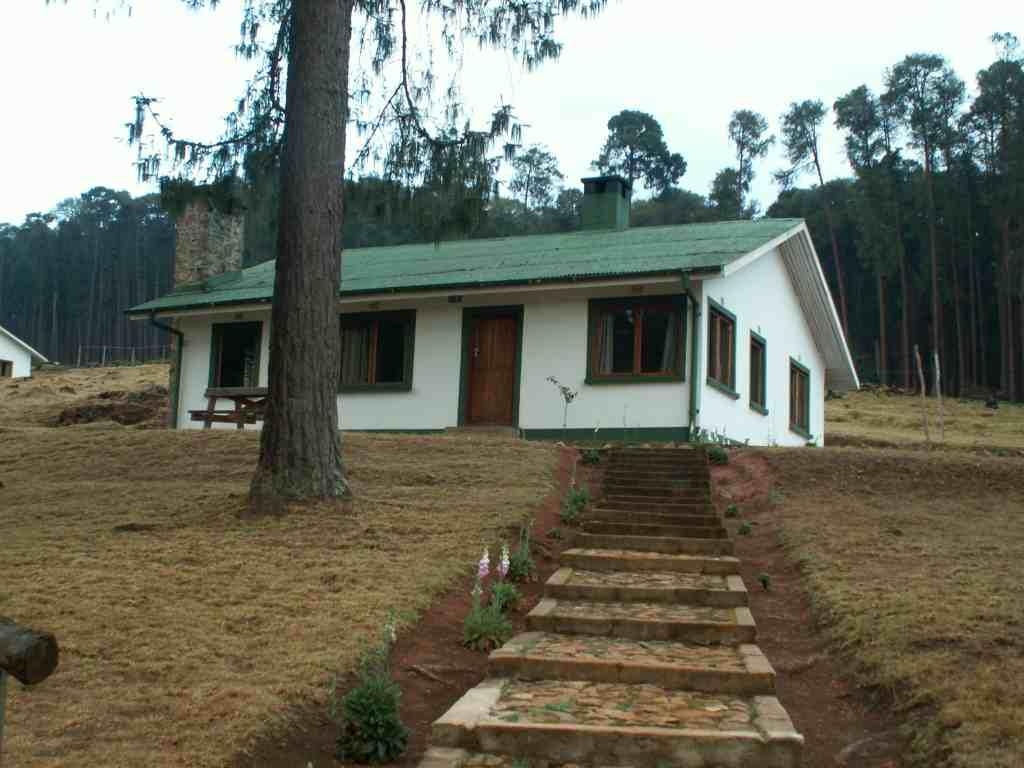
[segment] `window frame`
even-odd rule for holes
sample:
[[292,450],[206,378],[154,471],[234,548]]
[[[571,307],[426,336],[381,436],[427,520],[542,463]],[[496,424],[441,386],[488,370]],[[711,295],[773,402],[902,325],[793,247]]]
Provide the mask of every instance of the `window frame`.
[[750,382],[750,391],[748,396],[750,408],[759,414],[767,416],[769,412],[767,405],[767,343],[765,338],[754,331],[750,331],[749,359],[750,375],[754,372],[752,351],[755,344],[761,347],[761,363],[760,368],[761,390],[762,400],[758,401],[754,399],[755,395],[753,381]]
[[[788,418],[790,431],[808,440],[813,438],[810,427],[811,381],[811,373],[810,369],[791,357],[789,371],[789,411]],[[793,417],[794,394],[793,389],[794,371],[806,378],[806,384],[804,391],[804,395],[801,404],[802,415],[806,425],[794,422]]]
[[[413,380],[416,310],[394,310],[344,313],[339,315],[338,332],[340,336],[346,323],[363,322],[378,324],[383,319],[401,319],[404,324],[404,341],[403,378],[401,382],[389,382],[354,384],[342,384],[342,375],[343,355],[339,361],[337,388],[339,393],[376,392],[411,392]],[[373,342],[371,346],[373,356],[377,354],[376,340],[378,331],[372,331]]]
[[[686,366],[687,298],[685,294],[672,294],[637,297],[622,297],[590,299],[588,303],[587,349],[585,384],[592,385],[646,383],[684,382]],[[633,371],[627,373],[598,373],[598,330],[601,317],[610,311],[619,310],[640,310],[653,307],[663,309],[667,308],[678,313],[675,370],[669,373],[662,372],[642,373],[642,321],[634,325]]]
[[[234,321],[216,322],[211,324],[211,337],[210,360],[208,375],[208,389],[250,389],[259,387],[263,340],[263,320],[235,320]],[[255,384],[230,387],[223,384],[219,381],[222,344],[223,340],[223,329],[228,326],[258,326],[258,333],[256,341],[256,354],[255,358],[256,380]]]
[[[706,382],[708,386],[734,399],[739,399],[740,395],[735,389],[736,377],[736,344],[738,324],[736,315],[714,300],[708,298],[708,318],[706,346],[707,350],[707,367]],[[712,374],[711,345],[712,325],[715,315],[719,315],[731,324],[731,340],[730,381],[724,381]]]

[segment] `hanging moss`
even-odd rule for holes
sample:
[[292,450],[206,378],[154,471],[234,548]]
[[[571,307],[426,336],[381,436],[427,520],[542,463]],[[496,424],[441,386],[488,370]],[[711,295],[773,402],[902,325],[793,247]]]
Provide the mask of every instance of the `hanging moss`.
[[198,184],[186,178],[162,177],[160,181],[160,206],[169,214],[177,220],[189,206],[198,201],[204,200],[214,209],[225,214],[241,214],[245,209],[244,196],[245,192],[244,185],[241,180],[234,176],[226,176],[214,182],[206,184]]

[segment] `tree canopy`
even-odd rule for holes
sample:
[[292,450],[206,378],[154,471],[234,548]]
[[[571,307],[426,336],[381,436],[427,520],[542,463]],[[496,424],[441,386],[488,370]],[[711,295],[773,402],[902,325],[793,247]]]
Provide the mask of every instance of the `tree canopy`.
[[632,184],[640,181],[649,189],[660,195],[672,188],[686,172],[687,163],[681,154],[671,152],[666,143],[660,123],[650,114],[635,110],[623,110],[608,120],[608,137],[593,165],[603,174],[620,174]]

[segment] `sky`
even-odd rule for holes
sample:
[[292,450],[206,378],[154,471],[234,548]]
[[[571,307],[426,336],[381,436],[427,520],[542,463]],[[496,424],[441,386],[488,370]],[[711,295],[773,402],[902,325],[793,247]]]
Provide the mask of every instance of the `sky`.
[[[911,52],[941,52],[973,90],[975,73],[995,59],[990,34],[1009,30],[1024,39],[1024,2],[1012,0],[861,0],[855,6],[817,0],[783,0],[776,2],[695,3],[684,0],[613,0],[597,19],[565,21],[559,28],[563,56],[528,74],[508,53],[470,51],[458,72],[469,116],[482,126],[497,102],[513,104],[517,116],[528,126],[523,143],[544,143],[557,156],[568,186],[594,172],[591,166],[607,134],[606,120],[626,107],[651,113],[662,125],[670,150],[683,153],[689,167],[679,185],[705,195],[717,170],[736,163],[726,131],[731,112],[742,107],[763,113],[776,133],[780,116],[791,102],[819,98],[827,104],[862,83],[880,91],[885,70]],[[101,185],[143,194],[155,188],[136,181],[133,150],[124,143],[134,95],[141,92],[161,98],[160,112],[182,136],[215,139],[250,70],[233,56],[242,0],[222,0],[216,11],[189,11],[180,0],[134,0],[131,14],[97,12],[95,0],[0,0],[0,104],[0,222],[20,223],[29,212],[50,210],[62,200]],[[752,196],[766,208],[779,194],[771,173],[786,164],[779,145],[757,167]],[[823,165],[827,177],[849,174],[840,137],[829,116],[823,138]],[[99,0],[100,9],[116,7],[121,0]],[[358,150],[359,140],[350,141],[349,158]]]

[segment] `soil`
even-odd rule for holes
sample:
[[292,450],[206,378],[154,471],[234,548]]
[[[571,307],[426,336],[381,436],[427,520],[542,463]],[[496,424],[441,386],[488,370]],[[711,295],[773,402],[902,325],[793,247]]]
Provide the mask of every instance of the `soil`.
[[[432,723],[442,715],[467,691],[486,678],[488,654],[465,648],[462,643],[463,620],[469,610],[474,576],[466,576],[442,596],[409,628],[401,632],[391,654],[392,675],[402,690],[400,717],[410,732],[407,752],[394,765],[404,768],[418,765],[428,745]],[[599,468],[582,465],[574,448],[564,447],[560,450],[555,487],[545,498],[534,519],[531,547],[537,571],[535,581],[519,585],[522,598],[511,617],[515,634],[524,631],[526,616],[542,597],[544,581],[558,568],[558,555],[568,544],[569,532],[560,526],[559,514],[566,491],[572,481],[574,464],[578,484],[587,486],[593,496],[600,486]],[[265,738],[233,762],[233,768],[319,768],[341,764],[334,757],[337,728],[322,709],[307,706],[291,714],[289,720],[299,725],[279,738]],[[339,688],[339,696],[354,681],[347,679]],[[510,531],[508,538],[514,544],[519,531]],[[554,538],[551,533],[558,530],[564,538]]]
[[102,421],[111,421],[124,425],[136,425],[159,428],[166,427],[169,404],[167,387],[151,384],[141,389],[127,392],[118,390],[101,392],[96,396],[63,408],[53,422],[54,426],[65,426]]
[[[815,621],[798,565],[789,558],[781,541],[781,527],[770,500],[773,483],[771,469],[763,457],[733,449],[728,465],[712,466],[716,505],[722,513],[732,502],[738,506],[742,516],[725,520],[736,542],[736,554],[741,560],[742,575],[750,593],[750,606],[758,628],[758,644],[777,672],[777,695],[805,739],[804,766],[811,768],[842,766],[849,768],[898,768],[904,764],[900,756],[906,753],[906,743],[899,730],[901,723],[884,701],[872,692],[855,687],[844,674],[844,661],[830,649],[826,634]],[[741,520],[750,523],[750,535],[737,535]],[[761,585],[762,575],[769,578],[768,590]]]

